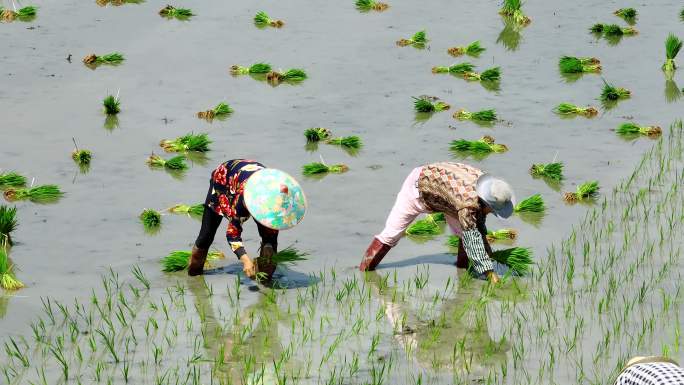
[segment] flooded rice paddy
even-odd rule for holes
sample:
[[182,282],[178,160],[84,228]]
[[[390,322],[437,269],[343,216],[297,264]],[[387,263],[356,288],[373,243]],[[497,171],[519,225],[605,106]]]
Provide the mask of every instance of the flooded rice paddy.
[[[351,1],[317,4],[308,1],[237,3],[183,1],[196,15],[185,21],[163,19],[157,12],[167,4],[153,1],[118,6],[70,1],[40,3],[35,21],[0,23],[0,115],[0,169],[17,171],[42,184],[58,184],[66,194],[56,205],[18,202],[19,222],[10,255],[25,289],[0,293],[0,327],[5,345],[0,383],[46,383],[443,384],[454,383],[607,384],[630,355],[664,354],[681,360],[679,319],[681,303],[682,141],[681,119],[684,70],[668,80],[661,70],[667,33],[684,34],[679,2],[525,2],[523,9],[533,22],[522,29],[505,23],[498,14],[499,2],[392,3],[385,12],[360,13]],[[515,245],[533,248],[538,265],[530,277],[512,279],[493,289],[456,268],[444,235],[425,242],[402,241],[373,273],[361,274],[355,269],[372,235],[380,231],[404,177],[417,165],[445,159],[464,160],[448,151],[450,141],[461,138],[473,140],[489,134],[510,151],[468,161],[510,181],[520,198],[540,192],[548,206],[543,218],[488,222],[489,228],[513,227],[519,232]],[[211,171],[223,159],[250,157],[299,177],[311,207],[301,226],[281,234],[280,245],[294,245],[310,253],[309,260],[278,271],[277,288],[262,287],[245,278],[231,255],[203,278],[161,273],[158,260],[172,250],[191,248],[200,222],[184,215],[163,215],[161,231],[150,236],[137,219],[143,208],[165,209],[180,203],[201,203]],[[213,143],[206,159],[190,159],[190,169],[181,175],[150,169],[145,162],[161,141],[190,132],[207,132]],[[632,91],[632,97],[593,118],[560,119],[552,110],[561,102],[598,106],[603,79]],[[310,77],[299,84],[272,86],[249,76],[231,77],[228,67],[269,61],[276,68],[303,68]],[[480,70],[499,65],[503,73],[498,92],[449,74],[432,74],[431,68],[468,60]],[[328,144],[307,150],[302,132],[309,127],[327,127],[339,136],[360,135],[365,145],[356,157]],[[612,11],[630,5],[638,9],[637,34],[614,42],[594,37],[587,29],[597,22],[625,24]],[[562,55],[599,57],[604,71],[575,79],[561,76],[556,65]],[[603,195],[591,205],[563,203],[562,194],[589,180],[599,180]],[[663,127],[663,137],[627,140],[610,131],[626,121]],[[563,160],[566,179],[560,187],[529,176],[530,165]],[[301,165],[321,160],[349,165],[348,173],[313,179],[301,177]],[[502,121],[489,128],[451,118],[460,107],[473,111],[494,107]],[[417,117],[411,96],[432,95],[451,105],[451,110]],[[126,59],[118,66],[86,67],[81,57],[119,51]],[[478,59],[448,56],[447,48],[477,40],[487,49]],[[84,174],[71,160],[72,140],[93,152],[91,168]],[[195,115],[224,100],[235,110],[227,119],[200,120]],[[259,9],[286,23],[282,28],[257,29],[251,20]],[[102,113],[102,98],[119,92],[122,108],[115,121]],[[424,28],[430,40],[424,50],[394,44]],[[244,235],[253,255],[258,245],[256,227],[247,224]],[[228,246],[219,234],[213,246],[228,253]],[[139,281],[131,271],[136,265],[146,278]]]

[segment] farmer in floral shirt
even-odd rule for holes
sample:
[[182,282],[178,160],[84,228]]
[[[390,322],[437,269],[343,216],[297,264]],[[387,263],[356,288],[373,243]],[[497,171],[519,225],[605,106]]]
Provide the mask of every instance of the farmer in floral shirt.
[[[244,272],[253,279],[259,271],[265,274],[270,279],[276,267],[270,259],[277,251],[277,242],[279,230],[290,228],[299,223],[305,214],[306,201],[300,186],[292,177],[281,171],[267,168],[262,164],[252,160],[236,159],[222,163],[212,172],[209,189],[206,199],[200,232],[193,248],[188,274],[192,276],[202,274],[208,251],[222,219],[226,218],[228,222],[226,233],[227,240],[232,250],[242,263]],[[261,240],[260,255],[254,262],[248,255],[242,241],[242,226],[250,217],[254,217]]]

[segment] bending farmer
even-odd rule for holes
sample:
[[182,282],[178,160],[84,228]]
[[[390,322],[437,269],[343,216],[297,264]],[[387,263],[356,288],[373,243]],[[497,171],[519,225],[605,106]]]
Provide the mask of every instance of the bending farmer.
[[674,360],[664,357],[649,356],[651,357],[635,357],[629,360],[626,366],[615,381],[614,385],[684,385],[684,369],[678,365]]
[[504,181],[493,177],[474,167],[460,163],[442,162],[415,168],[406,179],[387,220],[384,230],[374,238],[367,250],[359,267],[361,271],[374,270],[390,249],[397,244],[407,228],[420,213],[444,212],[448,224],[452,231],[461,238],[457,262],[458,267],[467,268],[470,260],[475,273],[484,274],[492,281],[497,282],[499,278],[493,270],[494,266],[490,257],[491,249],[486,239],[487,230],[485,224],[486,215],[491,213],[501,218],[508,218],[513,212],[515,198],[511,187]]
[[[278,232],[295,226],[302,220],[306,210],[306,199],[300,186],[290,175],[275,169],[269,169],[254,160],[234,159],[221,164],[212,172],[208,194],[205,201],[201,229],[193,248],[188,273],[192,276],[202,274],[208,251],[223,217],[229,221],[226,233],[227,240],[232,250],[243,264],[243,271],[251,278],[255,278],[258,272],[263,273],[270,279],[276,267],[271,258],[277,251]],[[246,252],[241,238],[242,226],[250,217],[254,218],[261,238],[260,257],[253,261]]]

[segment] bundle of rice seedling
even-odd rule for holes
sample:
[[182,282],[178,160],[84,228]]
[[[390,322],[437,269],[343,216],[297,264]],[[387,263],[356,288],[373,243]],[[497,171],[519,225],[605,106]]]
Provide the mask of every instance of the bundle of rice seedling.
[[498,229],[500,230],[487,231],[486,237],[487,241],[491,243],[498,241],[508,240],[512,240],[516,239],[517,235],[517,231],[513,229]]
[[450,248],[454,249],[458,249],[461,241],[459,236],[455,235],[450,235],[447,240],[446,243],[446,245]]
[[450,109],[450,105],[441,101],[436,97],[424,96],[418,97],[413,97],[414,101],[414,108],[416,112],[423,113],[429,113],[443,111]]
[[615,15],[624,19],[628,21],[633,21],[637,16],[637,10],[633,8],[620,8],[614,12],[614,16]]
[[[191,251],[185,251],[177,250],[171,252],[160,260],[163,272],[175,272],[185,270],[188,268],[191,255]],[[210,262],[225,258],[225,254],[217,250],[212,250],[208,252],[204,267],[209,267]]]
[[462,75],[466,73],[474,71],[475,66],[468,62],[461,63],[455,64],[451,66],[436,66],[432,68],[432,73],[445,73],[458,74]]
[[415,33],[411,38],[407,39],[400,39],[395,43],[399,46],[405,46],[412,45],[420,47],[424,46],[428,41],[425,30],[423,30]]
[[158,229],[161,224],[161,215],[158,211],[151,209],[144,209],[139,216],[139,218],[142,223],[144,228],[149,231],[153,230]]
[[475,112],[470,112],[464,109],[461,109],[452,116],[456,119],[461,120],[470,120],[484,122],[492,122],[497,119],[497,115],[495,109],[488,109]]
[[494,67],[481,72],[483,73],[469,72],[465,72],[462,77],[467,80],[496,82],[500,80],[501,72],[500,67]]
[[628,136],[634,136],[643,135],[651,137],[659,137],[662,133],[662,129],[658,126],[649,126],[643,127],[631,122],[627,122],[620,125],[616,130],[617,134]]
[[508,150],[507,146],[502,144],[496,144],[494,139],[490,136],[485,136],[476,141],[471,141],[463,139],[451,141],[450,150],[456,152],[472,153],[477,154],[500,153],[505,152]]
[[281,20],[271,19],[265,11],[259,11],[254,17],[254,22],[258,27],[264,27],[269,25],[276,28],[281,28],[285,23]]
[[0,246],[1,248],[4,242],[11,246],[12,244],[12,240],[11,233],[18,227],[18,222],[16,216],[17,211],[16,207],[11,207],[3,205],[0,205]]
[[202,119],[211,120],[216,117],[224,117],[232,113],[233,110],[227,103],[221,102],[212,109],[204,111],[197,112],[197,117]]
[[587,199],[597,197],[599,190],[599,185],[597,181],[591,181],[582,184],[578,186],[575,192],[566,192],[564,195],[564,200],[571,203],[583,201]]
[[278,71],[270,71],[267,75],[267,79],[270,83],[278,85],[282,82],[286,82],[295,83],[300,82],[307,79],[307,75],[304,70],[300,69],[290,69],[284,72]]
[[114,52],[109,54],[99,56],[95,54],[89,54],[83,58],[83,63],[87,65],[112,64],[119,64],[125,60],[124,55],[118,52]]
[[487,49],[482,47],[479,41],[475,41],[466,46],[458,46],[452,47],[447,50],[448,54],[456,57],[465,54],[473,57],[477,57]]
[[572,73],[597,73],[601,72],[602,67],[601,67],[599,59],[591,57],[580,57],[562,56],[559,61],[559,66],[560,72],[565,74]]
[[185,162],[186,156],[182,155],[175,156],[169,159],[165,159],[160,156],[153,153],[149,157],[146,162],[150,167],[157,168],[163,168],[171,170],[179,170],[177,171],[186,170],[188,167]]
[[310,254],[303,252],[299,250],[293,246],[288,246],[288,247],[276,253],[269,258],[272,263],[279,264],[292,265],[299,261],[304,261],[308,258],[304,258]]
[[8,189],[4,192],[4,196],[8,201],[27,200],[36,203],[50,203],[55,202],[65,194],[55,185],[44,185],[30,188],[12,188]]
[[532,259],[532,252],[531,248],[516,247],[502,250],[497,250],[493,252],[491,258],[498,262],[506,265],[513,271],[521,275],[525,275],[530,271],[531,267],[534,263]]
[[356,136],[348,136],[344,137],[341,137],[328,139],[325,143],[333,145],[338,145],[347,149],[354,150],[359,150],[363,145],[360,137]]
[[110,115],[115,115],[119,113],[120,111],[120,101],[118,95],[116,97],[112,95],[109,95],[103,99],[103,105],[105,114]]
[[675,62],[675,58],[682,47],[682,41],[677,37],[673,34],[669,34],[667,38],[665,43],[666,53],[666,60],[662,67],[665,72],[672,72],[677,68]]
[[587,117],[592,117],[598,114],[598,110],[595,107],[589,106],[585,108],[569,103],[560,103],[554,110],[555,113],[562,115],[581,115]]
[[532,20],[523,13],[521,8],[522,4],[522,0],[504,0],[503,5],[499,13],[504,16],[510,17],[515,23],[522,25],[528,25]]
[[441,234],[443,231],[443,224],[446,223],[446,220],[443,213],[433,213],[431,214],[427,214],[425,218],[418,220],[413,223],[406,229],[405,234],[413,236],[433,236]]
[[29,21],[35,18],[37,14],[37,7],[33,6],[27,6],[19,9],[15,11],[9,9],[5,9],[0,5],[0,20],[10,22],[16,19],[23,21]]
[[159,11],[160,16],[170,18],[174,18],[182,20],[187,19],[192,16],[194,16],[193,12],[189,9],[185,8],[177,8],[170,5],[167,5]]
[[330,173],[343,173],[348,171],[349,167],[343,164],[328,165],[322,162],[315,162],[304,165],[302,168],[303,175],[308,176],[312,176],[325,174]]
[[193,206],[182,204],[178,204],[166,210],[171,213],[178,214],[185,214],[198,217],[203,215],[205,206],[202,204],[191,205]]
[[542,196],[539,194],[535,194],[519,202],[514,208],[514,212],[518,213],[525,212],[533,212],[537,213],[545,211],[545,205]]
[[267,63],[256,63],[248,67],[237,65],[231,66],[230,70],[232,75],[257,74],[265,74],[269,73],[272,69],[271,65]]
[[196,134],[190,133],[172,140],[161,140],[160,145],[166,152],[183,152],[187,151],[202,152],[206,152],[210,150],[209,146],[212,142],[208,137],[207,133]]
[[621,27],[615,24],[604,24],[598,23],[593,25],[590,29],[591,32],[598,34],[602,34],[606,37],[617,37],[625,35],[631,35],[638,34],[638,30],[633,27]]
[[331,130],[321,127],[316,127],[314,128],[310,128],[304,131],[304,135],[306,138],[307,142],[313,143],[329,139],[332,134]]
[[541,164],[532,164],[530,171],[533,177],[539,177],[546,178],[557,181],[560,181],[564,179],[563,173],[563,169],[564,165],[562,162],[551,162],[553,163]]
[[631,93],[628,89],[617,87],[609,83],[604,80],[604,84],[600,98],[604,103],[609,102],[613,102],[631,97]]
[[13,187],[22,187],[26,185],[26,178],[23,176],[15,172],[8,172],[4,173],[0,173],[0,189],[5,189]]
[[73,160],[80,166],[85,167],[89,165],[91,161],[92,157],[92,152],[88,150],[83,150],[75,149],[72,153],[71,155]]
[[23,283],[16,279],[13,272],[13,265],[9,261],[7,252],[6,247],[1,245],[2,243],[0,241],[0,286],[6,290],[16,290],[24,287]]
[[368,11],[372,10],[379,11],[383,11],[390,7],[385,3],[372,0],[356,0],[355,3],[357,9],[361,11]]

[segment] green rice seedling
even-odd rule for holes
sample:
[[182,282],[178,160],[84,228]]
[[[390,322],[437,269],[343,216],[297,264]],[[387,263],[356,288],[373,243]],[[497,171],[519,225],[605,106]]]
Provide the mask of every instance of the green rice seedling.
[[534,263],[532,257],[532,252],[530,248],[516,247],[502,250],[497,250],[493,252],[491,258],[498,262],[506,265],[513,271],[521,275],[529,274],[531,267]]
[[212,109],[198,112],[197,115],[198,118],[208,120],[208,121],[212,120],[216,117],[221,118],[231,114],[235,111],[225,102],[220,102]]
[[343,164],[328,165],[322,162],[315,162],[304,165],[302,168],[303,175],[308,176],[313,176],[326,174],[331,173],[344,173],[348,171],[349,167]]
[[411,38],[407,39],[400,39],[395,43],[399,46],[405,46],[412,45],[418,47],[424,47],[428,41],[426,31],[422,30],[415,33]]
[[464,109],[460,109],[452,116],[456,119],[461,120],[470,120],[484,122],[492,122],[496,121],[497,117],[496,111],[493,109],[488,109],[475,112],[470,112]]
[[601,67],[599,59],[591,57],[578,57],[564,56],[560,58],[558,65],[560,72],[565,74],[572,73],[597,73],[601,72],[602,67]]
[[151,209],[144,209],[139,216],[140,221],[142,222],[143,226],[147,231],[151,231],[155,230],[159,228],[161,224],[161,215],[158,211]]
[[15,172],[7,172],[5,173],[0,173],[0,189],[14,188],[19,187],[24,187],[27,182],[25,177]]
[[666,55],[666,60],[662,67],[663,71],[668,72],[672,72],[677,68],[675,62],[675,58],[682,47],[683,43],[678,37],[673,34],[669,34],[667,38],[665,43]]
[[357,136],[348,136],[344,137],[341,137],[328,139],[325,143],[333,145],[338,145],[346,149],[353,150],[359,150],[363,145],[362,140]]
[[283,82],[292,83],[297,83],[307,79],[307,75],[304,70],[300,69],[290,69],[284,72],[278,71],[272,71],[267,74],[267,79],[270,83],[275,85],[279,84]]
[[191,9],[183,8],[177,8],[170,5],[167,5],[159,11],[160,16],[165,17],[169,19],[174,18],[181,20],[187,19],[194,15]]
[[272,71],[272,66],[267,63],[256,63],[248,67],[237,65],[231,66],[230,70],[232,75],[257,74],[266,74]]
[[521,9],[522,5],[522,0],[504,0],[503,5],[499,13],[504,16],[509,17],[516,23],[522,25],[526,25],[530,23],[531,19],[524,14]]
[[303,252],[299,250],[293,246],[288,246],[288,247],[276,253],[270,258],[273,263],[279,264],[292,265],[299,261],[303,261],[307,260],[308,253]]
[[560,103],[554,110],[554,112],[560,115],[567,116],[571,116],[580,115],[584,116],[588,118],[596,116],[598,114],[598,110],[594,107],[590,106],[586,107],[580,107],[576,105],[569,103]]
[[631,97],[631,93],[628,89],[617,87],[609,83],[604,80],[604,84],[600,98],[602,102],[606,103],[615,102],[620,101],[618,100],[626,99]]
[[36,203],[54,203],[65,194],[55,185],[42,185],[37,187],[27,188],[13,188],[7,189],[4,193],[5,198],[9,201],[26,200]]
[[280,20],[271,19],[265,11],[259,11],[254,17],[254,22],[257,26],[261,27],[272,26],[270,27],[280,28],[284,25],[284,21]]
[[564,180],[563,171],[564,164],[561,162],[551,162],[553,163],[541,164],[533,164],[531,167],[530,172],[534,178],[535,177],[547,178],[551,180],[558,181]]
[[373,0],[356,0],[355,3],[357,9],[364,12],[367,12],[371,10],[378,11],[383,11],[390,7],[387,3],[380,2]]
[[486,51],[486,48],[482,47],[480,41],[475,41],[466,46],[457,46],[448,48],[447,53],[452,56],[457,57],[463,55],[463,54],[474,57],[478,57],[482,52]]
[[0,287],[6,290],[17,290],[24,287],[24,284],[18,280],[16,278],[13,272],[13,265],[10,263],[6,248],[6,247],[0,245]]
[[427,96],[421,96],[419,97],[413,97],[414,101],[414,108],[416,112],[423,113],[429,113],[443,111],[447,110],[451,107],[449,104],[439,101],[439,99],[435,97]]
[[521,201],[515,205],[514,210],[515,213],[528,212],[539,213],[545,211],[545,204],[541,195],[539,194],[535,194]]
[[15,231],[18,226],[18,221],[16,217],[17,210],[16,207],[11,207],[3,205],[0,205],[0,247],[2,247],[5,243],[10,246],[13,244],[11,235],[13,231]]
[[79,149],[74,138],[72,138],[75,148],[72,152],[71,157],[79,166],[83,168],[87,168],[90,164],[92,157],[92,152],[88,150],[83,150]]
[[172,140],[161,140],[160,145],[166,152],[184,152],[188,151],[197,152],[207,152],[210,150],[209,145],[213,142],[208,138],[208,134],[204,133],[196,134],[190,133]]
[[0,20],[7,22],[11,22],[17,19],[21,21],[31,21],[36,17],[37,13],[37,7],[33,6],[27,6],[19,9],[15,11],[9,9],[5,9],[0,5]]
[[458,249],[461,241],[459,236],[455,235],[450,235],[447,240],[446,245],[450,248],[454,249]]
[[513,240],[517,239],[517,231],[513,229],[498,229],[500,230],[488,231],[486,235],[486,239],[491,243],[498,241]]
[[564,195],[564,201],[571,203],[580,202],[598,196],[599,190],[599,186],[598,181],[591,181],[582,184],[578,186],[575,192],[566,192]]
[[99,56],[95,54],[89,54],[83,58],[83,63],[87,65],[97,65],[104,64],[117,65],[121,63],[125,60],[124,55],[118,52],[114,52],[112,53]]
[[502,144],[496,144],[494,138],[490,136],[485,136],[478,140],[472,141],[462,139],[451,141],[450,150],[454,152],[460,152],[477,154],[500,153],[508,151],[507,146]]
[[113,95],[107,95],[103,100],[103,105],[105,114],[110,115],[115,115],[119,113],[120,111],[120,101],[118,95],[116,97]]
[[176,214],[186,214],[191,216],[200,217],[203,215],[205,209],[204,204],[197,204],[192,206],[183,204],[178,204],[168,209],[168,212]]
[[483,73],[469,72],[465,72],[462,77],[467,80],[481,81],[486,82],[495,82],[499,81],[501,76],[501,72],[500,67],[494,67],[481,72]]
[[416,221],[409,226],[405,231],[407,235],[416,236],[433,236],[440,235],[443,231],[443,225],[446,221],[442,213],[432,213],[434,214],[429,214],[424,218]]
[[313,143],[318,142],[329,139],[332,134],[331,130],[321,127],[317,127],[313,128],[305,129],[304,135],[306,138],[307,142]]
[[596,23],[589,28],[590,32],[597,34],[603,34],[605,27],[605,25],[601,23]]
[[[160,260],[163,272],[175,272],[185,270],[188,268],[191,255],[191,251],[175,250]],[[221,259],[225,259],[225,255],[221,252],[217,250],[212,250],[207,254],[207,258],[205,263],[205,267],[210,267],[211,262]]]
[[620,8],[614,12],[614,16],[615,15],[623,19],[632,26],[635,23],[638,13],[636,9],[632,8]]
[[178,171],[187,170],[188,166],[185,162],[186,156],[182,155],[175,156],[169,159],[165,159],[160,156],[152,153],[146,162],[150,167],[155,168],[165,168],[165,169]]
[[653,138],[658,137],[662,134],[662,129],[658,126],[647,126],[643,127],[636,124],[632,122],[628,122],[620,124],[616,130],[617,133],[624,136],[637,136],[641,135],[648,136]]
[[461,75],[473,71],[475,67],[472,63],[466,62],[455,64],[451,66],[436,66],[432,68],[432,73],[442,73],[459,74]]
[[638,31],[633,27],[621,27],[615,24],[605,24],[602,28],[603,35],[607,37],[611,36],[615,36],[632,35],[638,34]]

